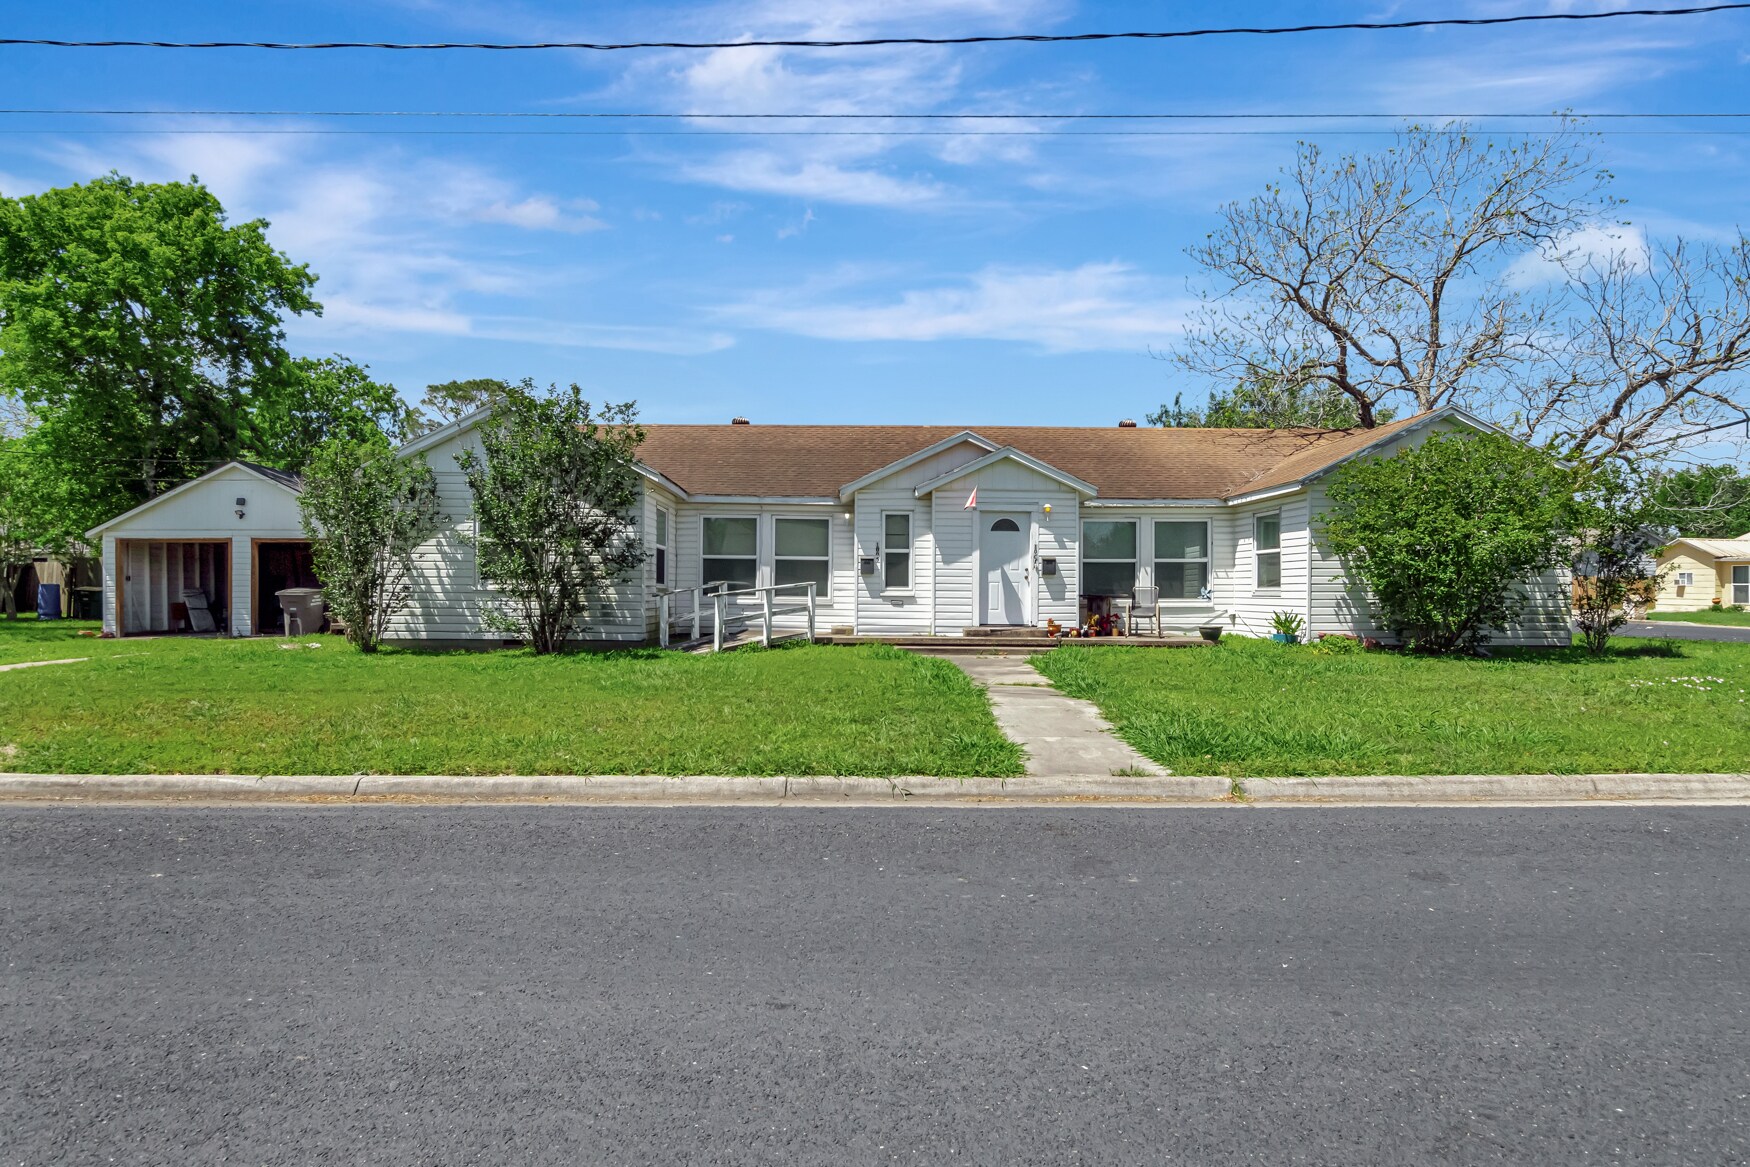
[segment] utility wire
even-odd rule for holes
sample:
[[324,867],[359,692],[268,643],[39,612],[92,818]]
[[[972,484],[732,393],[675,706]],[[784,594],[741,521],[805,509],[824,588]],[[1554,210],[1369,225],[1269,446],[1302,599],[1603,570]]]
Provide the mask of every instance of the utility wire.
[[1533,113],[1509,112],[1431,113],[1343,112],[992,113],[847,113],[657,112],[390,110],[221,110],[50,108],[0,109],[0,115],[232,117],[560,119],[755,120],[811,120],[1062,121],[1231,120],[1254,121],[1281,120],[1404,120],[1435,119],[1568,120],[1750,119],[1750,112],[1611,112],[1579,113],[1564,111]]
[[937,46],[1012,43],[1077,43],[1122,40],[1160,40],[1239,35],[1285,35],[1337,31],[1375,31],[1449,27],[1481,27],[1557,21],[1570,22],[1606,20],[1627,17],[1679,17],[1750,9],[1750,3],[1723,3],[1680,8],[1619,10],[1583,13],[1547,13],[1498,17],[1438,18],[1391,22],[1350,22],[1272,27],[1237,27],[1105,33],[986,35],[955,37],[890,37],[859,39],[776,39],[772,40],[605,42],[563,41],[516,43],[462,42],[325,42],[303,43],[246,41],[73,40],[41,38],[0,38],[0,45],[66,48],[244,49],[291,50],[371,49],[378,50],[480,50],[499,51],[564,49],[602,51],[649,49],[731,49],[755,47],[836,48],[912,45]]
[[[1252,130],[1234,129],[1188,130],[925,130],[903,129],[871,130],[689,130],[651,131],[631,130],[445,129],[399,128],[395,129],[255,128],[144,128],[100,129],[77,127],[22,127],[0,129],[0,135],[169,136],[416,136],[501,137],[780,137],[784,136],[901,138],[1042,137],[1139,138],[1162,137],[1293,137],[1314,134],[1396,137],[1397,130],[1351,129],[1320,130],[1316,128]],[[1645,130],[1598,129],[1587,132],[1614,137],[1710,137],[1750,135],[1748,129]],[[1436,132],[1482,134],[1523,132],[1473,126]]]

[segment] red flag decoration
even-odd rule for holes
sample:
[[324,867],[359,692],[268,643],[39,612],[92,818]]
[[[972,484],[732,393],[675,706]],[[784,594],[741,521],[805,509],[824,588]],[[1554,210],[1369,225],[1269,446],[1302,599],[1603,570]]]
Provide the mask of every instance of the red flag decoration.
[[971,493],[966,503],[964,504],[963,509],[976,509],[977,493],[976,486]]

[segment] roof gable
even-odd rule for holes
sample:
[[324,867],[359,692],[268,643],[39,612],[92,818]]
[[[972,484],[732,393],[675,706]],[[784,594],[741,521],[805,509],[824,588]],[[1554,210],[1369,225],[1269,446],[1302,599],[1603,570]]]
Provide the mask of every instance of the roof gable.
[[842,486],[838,492],[841,499],[847,499],[857,491],[963,444],[970,444],[988,453],[998,448],[997,444],[970,430],[964,430],[941,439],[900,459],[878,468]]
[[924,498],[939,489],[1001,461],[1013,461],[1035,472],[1060,483],[1090,498],[1098,493],[1097,487],[1010,446],[1005,446],[918,485],[914,492],[916,498]]
[[98,536],[104,531],[126,520],[133,518],[189,491],[234,468],[241,470],[295,497],[302,493],[302,481],[298,476],[249,462],[233,460],[184,483],[114,517],[86,532],[87,538]]

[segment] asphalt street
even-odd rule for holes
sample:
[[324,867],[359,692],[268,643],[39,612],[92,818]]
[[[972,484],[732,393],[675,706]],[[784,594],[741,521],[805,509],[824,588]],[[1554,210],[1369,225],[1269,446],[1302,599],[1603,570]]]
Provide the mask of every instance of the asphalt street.
[[1723,1164],[1750,1161],[1750,811],[1744,808],[1384,809],[679,809],[384,807],[235,809],[1,807],[0,825],[0,1164],[1136,1163],[1141,1164]]
[[1686,640],[1720,641],[1744,643],[1750,642],[1750,627],[1719,625],[1706,625],[1661,621],[1632,621],[1624,625],[1617,635],[1624,636],[1664,638]]

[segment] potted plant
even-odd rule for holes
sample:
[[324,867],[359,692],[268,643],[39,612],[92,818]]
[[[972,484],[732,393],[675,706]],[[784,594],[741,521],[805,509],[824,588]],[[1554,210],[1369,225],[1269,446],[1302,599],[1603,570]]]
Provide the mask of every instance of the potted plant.
[[1297,613],[1285,611],[1272,612],[1271,623],[1274,630],[1270,640],[1285,644],[1298,644],[1299,634],[1304,626],[1304,619]]

